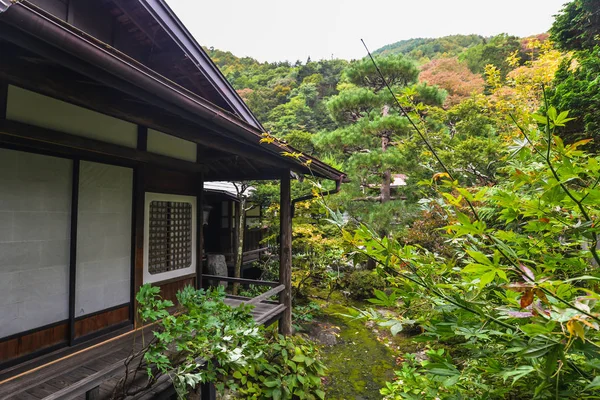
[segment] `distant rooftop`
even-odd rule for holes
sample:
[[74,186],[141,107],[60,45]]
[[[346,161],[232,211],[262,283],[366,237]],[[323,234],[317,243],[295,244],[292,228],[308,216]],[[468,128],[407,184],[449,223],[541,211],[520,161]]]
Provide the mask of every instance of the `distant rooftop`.
[[[237,199],[238,196],[236,188],[233,182],[225,181],[214,181],[210,182],[204,182],[204,190],[210,192],[216,193],[220,193],[226,195],[235,199]],[[249,187],[247,190],[247,194],[250,194],[255,191],[255,187]]]

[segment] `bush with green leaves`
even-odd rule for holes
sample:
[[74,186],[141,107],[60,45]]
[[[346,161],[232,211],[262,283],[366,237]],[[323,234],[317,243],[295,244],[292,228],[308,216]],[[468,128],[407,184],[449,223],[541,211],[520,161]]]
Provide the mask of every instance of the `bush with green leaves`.
[[385,279],[378,275],[376,271],[366,270],[357,270],[344,276],[342,284],[343,290],[348,291],[348,296],[356,300],[365,300],[373,297],[375,290],[381,290],[385,289],[386,285]]
[[[447,169],[431,182],[447,217],[447,226],[438,233],[445,238],[452,256],[442,256],[420,246],[404,245],[398,241],[378,234],[364,225],[355,230],[343,230],[344,239],[358,251],[376,260],[379,270],[394,285],[411,288],[408,293],[417,293],[429,307],[421,307],[419,319],[426,331],[418,339],[430,342],[427,362],[404,362],[396,380],[381,391],[389,399],[497,399],[598,398],[600,394],[600,293],[598,288],[600,259],[597,221],[600,217],[600,157],[581,150],[587,141],[564,144],[554,131],[569,121],[568,114],[547,106],[545,115],[529,115],[514,122],[521,135],[504,146],[506,164],[493,187],[462,187]],[[343,225],[342,215],[334,213],[332,219]]]
[[[318,351],[312,343],[298,336],[288,337],[270,333],[262,327],[255,324],[251,314],[251,306],[232,307],[224,303],[225,293],[221,286],[207,291],[186,287],[176,294],[182,311],[171,315],[168,310],[174,304],[170,301],[161,299],[159,288],[151,285],[143,285],[137,295],[139,315],[143,323],[153,323],[153,339],[138,353],[131,356],[128,364],[135,358],[141,359],[138,368],[145,369],[149,377],[146,387],[150,387],[161,375],[169,374],[180,398],[186,398],[188,392],[194,389],[201,383],[214,383],[220,391],[229,390],[236,396],[246,399],[322,399],[325,395],[321,389],[321,378],[324,374],[324,366],[318,359]],[[115,392],[122,398],[132,394],[140,389],[133,389],[126,375]]]

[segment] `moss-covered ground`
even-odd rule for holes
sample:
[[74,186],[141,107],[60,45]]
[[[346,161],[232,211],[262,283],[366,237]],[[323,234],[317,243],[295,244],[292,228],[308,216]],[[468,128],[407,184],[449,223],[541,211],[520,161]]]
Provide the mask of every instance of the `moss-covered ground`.
[[369,304],[350,302],[340,296],[334,295],[330,301],[321,301],[322,315],[317,319],[321,322],[339,327],[338,344],[331,346],[324,346],[321,352],[322,360],[328,369],[326,383],[327,398],[332,400],[375,399],[382,399],[379,391],[385,384],[385,382],[393,379],[394,375],[396,353],[378,339],[378,335],[362,321],[346,317],[339,314],[348,314],[348,307],[368,308]]

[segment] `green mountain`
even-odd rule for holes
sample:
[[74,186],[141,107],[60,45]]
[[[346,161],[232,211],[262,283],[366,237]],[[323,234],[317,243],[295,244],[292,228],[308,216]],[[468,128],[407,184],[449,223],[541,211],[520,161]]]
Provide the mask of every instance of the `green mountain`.
[[402,40],[382,47],[374,51],[374,54],[382,55],[403,54],[415,59],[420,60],[424,58],[429,59],[444,57],[452,57],[457,56],[468,48],[485,43],[487,39],[482,36],[473,34],[471,35],[454,35],[437,38],[415,38],[406,40]]

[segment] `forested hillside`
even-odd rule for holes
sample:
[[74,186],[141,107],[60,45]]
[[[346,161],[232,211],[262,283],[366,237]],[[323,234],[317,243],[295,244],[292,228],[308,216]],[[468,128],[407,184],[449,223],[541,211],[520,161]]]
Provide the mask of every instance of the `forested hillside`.
[[478,35],[452,35],[439,38],[418,38],[403,40],[390,44],[386,45],[381,48],[374,51],[373,54],[385,56],[388,55],[401,54],[406,55],[416,60],[437,58],[444,57],[453,57],[457,56],[469,48],[487,42],[485,37]]

